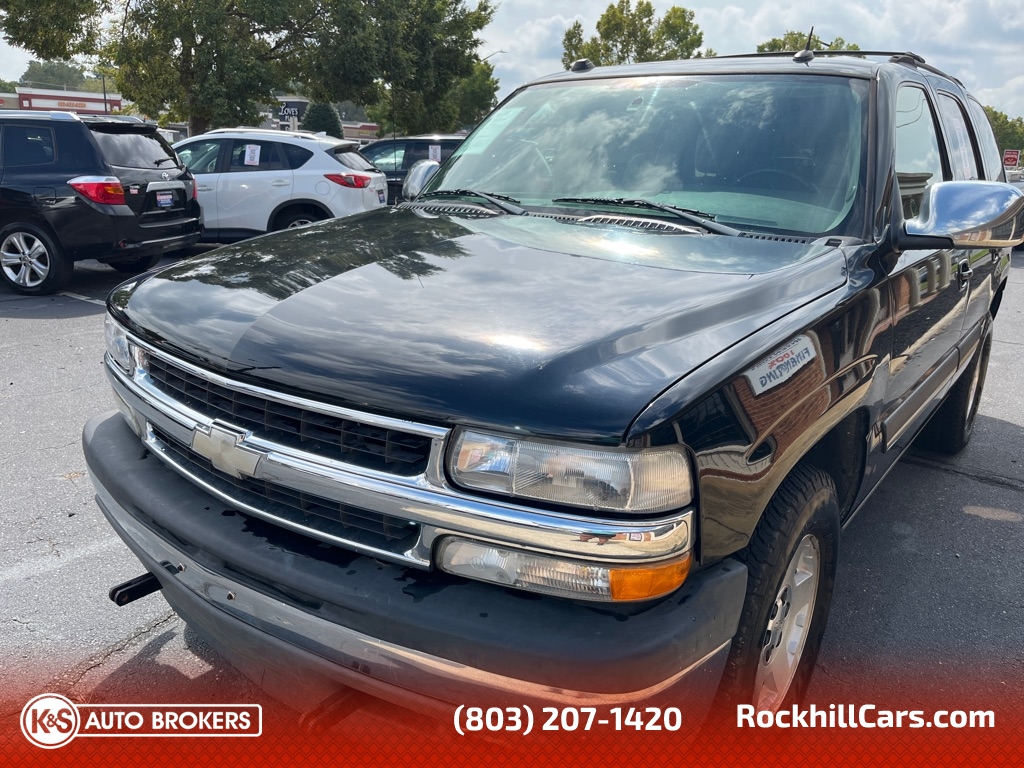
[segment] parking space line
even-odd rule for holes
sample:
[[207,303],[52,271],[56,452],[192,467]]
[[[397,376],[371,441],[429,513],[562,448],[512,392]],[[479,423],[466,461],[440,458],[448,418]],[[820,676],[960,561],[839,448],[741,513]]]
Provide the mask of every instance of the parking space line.
[[103,300],[91,298],[86,296],[69,292],[63,291],[56,294],[58,295],[67,297],[86,302],[96,304],[101,306],[105,306],[105,301]]

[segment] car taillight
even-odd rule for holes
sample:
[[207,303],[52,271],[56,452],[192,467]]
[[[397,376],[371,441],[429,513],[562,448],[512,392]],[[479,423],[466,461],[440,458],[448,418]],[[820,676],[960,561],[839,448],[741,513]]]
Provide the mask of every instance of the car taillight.
[[366,188],[370,186],[373,177],[355,173],[348,173],[344,174],[325,174],[325,178],[335,183],[345,187],[354,188]]
[[197,201],[198,197],[198,183],[193,180],[192,189],[192,199]]
[[94,202],[111,205],[125,204],[125,197],[124,190],[119,179],[112,177],[84,176],[69,180],[67,184],[88,199]]

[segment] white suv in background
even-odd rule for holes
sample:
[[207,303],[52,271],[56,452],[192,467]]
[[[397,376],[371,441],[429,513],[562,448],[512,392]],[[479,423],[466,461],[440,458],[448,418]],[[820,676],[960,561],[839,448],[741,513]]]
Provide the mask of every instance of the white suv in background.
[[358,143],[308,133],[249,128],[216,129],[177,143],[173,147],[195,177],[206,230],[203,239],[208,241],[231,242],[265,232],[299,226],[323,219],[344,216],[380,207],[388,201],[386,176],[358,153]]

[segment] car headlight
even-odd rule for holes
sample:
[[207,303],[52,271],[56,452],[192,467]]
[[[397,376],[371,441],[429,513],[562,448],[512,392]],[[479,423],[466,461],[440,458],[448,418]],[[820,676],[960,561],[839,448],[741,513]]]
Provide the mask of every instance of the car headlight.
[[126,332],[108,313],[105,319],[105,327],[106,349],[112,360],[123,370],[129,374],[132,370],[133,364],[131,350]]
[[642,449],[588,447],[489,434],[471,430],[463,430],[458,435],[448,458],[448,468],[454,482],[461,487],[588,509],[634,514],[660,513],[684,507],[692,501],[692,475],[688,458],[682,448],[673,446]]

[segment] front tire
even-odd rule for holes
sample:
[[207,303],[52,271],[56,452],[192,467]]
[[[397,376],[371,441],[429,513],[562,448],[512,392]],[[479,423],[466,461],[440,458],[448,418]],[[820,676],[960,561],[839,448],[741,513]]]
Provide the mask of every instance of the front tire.
[[138,274],[146,271],[156,266],[164,255],[160,252],[146,256],[139,257],[134,259],[111,262],[108,265],[120,272],[128,274]]
[[55,293],[67,285],[73,273],[73,265],[69,260],[58,242],[46,230],[26,222],[12,224],[0,230],[0,277],[9,288],[24,295],[45,295]]
[[733,640],[719,695],[719,703],[733,710],[737,704],[753,704],[757,710],[775,711],[801,701],[810,682],[827,622],[836,573],[840,527],[840,514],[834,483],[829,475],[811,466],[798,465],[780,487],[765,512],[746,549],[737,556],[748,568],[747,593],[737,633]]

